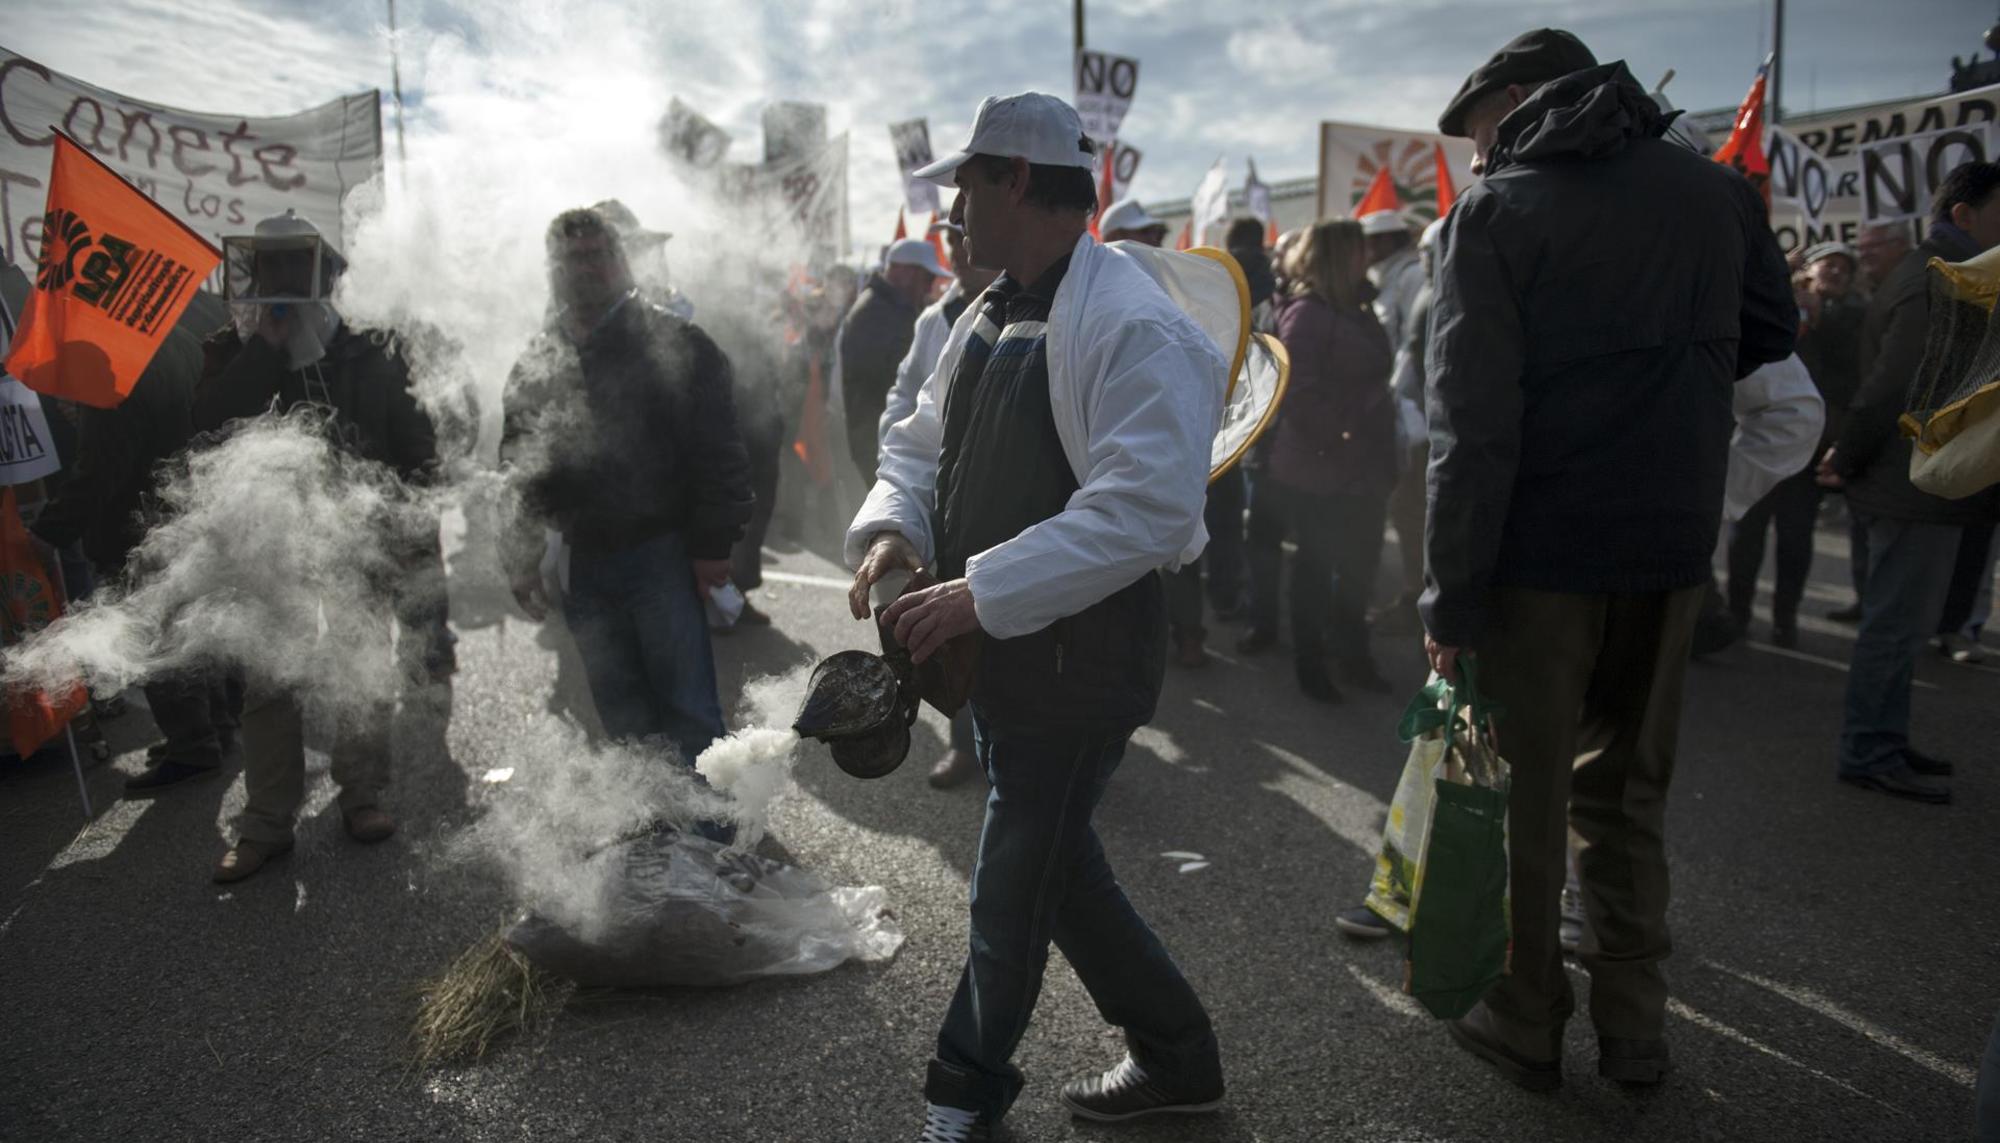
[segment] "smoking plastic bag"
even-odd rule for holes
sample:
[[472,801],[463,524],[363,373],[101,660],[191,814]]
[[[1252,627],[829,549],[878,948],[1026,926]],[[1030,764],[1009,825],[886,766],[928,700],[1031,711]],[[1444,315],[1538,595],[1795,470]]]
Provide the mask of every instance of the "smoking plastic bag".
[[762,977],[820,973],[847,961],[880,962],[892,958],[904,941],[881,888],[836,888],[797,868],[725,848],[699,837],[664,828],[606,846],[586,859],[577,900],[551,903],[525,913],[504,939],[538,965],[587,986],[639,988],[730,985]]

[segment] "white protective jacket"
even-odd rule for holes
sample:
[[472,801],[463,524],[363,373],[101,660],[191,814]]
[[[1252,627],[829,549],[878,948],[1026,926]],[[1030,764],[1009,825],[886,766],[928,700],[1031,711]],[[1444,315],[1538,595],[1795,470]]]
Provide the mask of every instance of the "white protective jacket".
[[1821,440],[1825,419],[1825,405],[1801,359],[1796,355],[1759,367],[1734,386],[1733,409],[1737,426],[1732,438],[1726,477],[1724,517],[1728,523],[1738,520],[1779,483],[1802,472],[1811,461]]
[[[1082,236],[1053,301],[1047,332],[1050,404],[1058,436],[1079,488],[1060,513],[967,560],[967,577],[981,627],[997,639],[1029,634],[1097,603],[1158,568],[1177,566],[1198,557],[1208,540],[1202,521],[1212,440],[1217,430],[1230,362],[1213,339],[1171,299],[1140,257]],[[944,402],[965,343],[983,317],[977,304],[961,315],[911,414],[890,428],[883,440],[876,482],[846,534],[845,557],[857,568],[873,535],[892,530],[908,538],[927,565],[936,558],[932,528]]]
[[878,443],[886,439],[889,429],[915,410],[918,392],[935,367],[952,331],[945,317],[945,306],[964,295],[963,285],[954,280],[943,296],[922,311],[916,321],[910,350],[899,364],[894,382],[878,425]]

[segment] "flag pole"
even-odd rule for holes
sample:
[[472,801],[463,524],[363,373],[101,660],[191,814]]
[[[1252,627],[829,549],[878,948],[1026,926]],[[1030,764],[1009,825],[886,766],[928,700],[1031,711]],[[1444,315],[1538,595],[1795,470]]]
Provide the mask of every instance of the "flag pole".
[[1785,0],[1774,0],[1772,31],[1773,36],[1768,87],[1768,120],[1775,125],[1781,120],[1782,111],[1781,92]]
[[395,0],[387,0],[392,70],[392,93],[394,110],[399,168],[399,179],[406,179],[407,159],[405,144],[404,119],[404,103],[400,83],[400,69]]
[[[64,732],[73,769],[87,822],[95,817],[73,731],[74,717],[64,721]],[[54,558],[48,565],[53,572],[57,590],[66,608],[69,602],[65,577],[62,570],[60,551],[50,548]]]

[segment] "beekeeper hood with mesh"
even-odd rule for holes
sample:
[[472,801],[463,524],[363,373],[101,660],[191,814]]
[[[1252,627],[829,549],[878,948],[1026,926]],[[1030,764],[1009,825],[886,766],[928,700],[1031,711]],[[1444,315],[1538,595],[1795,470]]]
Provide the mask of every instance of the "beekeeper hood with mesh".
[[225,293],[238,333],[247,340],[261,329],[273,332],[286,354],[288,368],[298,371],[322,359],[342,322],[330,299],[334,284],[347,265],[339,250],[325,240],[313,222],[289,210],[258,222],[252,234],[224,237]]

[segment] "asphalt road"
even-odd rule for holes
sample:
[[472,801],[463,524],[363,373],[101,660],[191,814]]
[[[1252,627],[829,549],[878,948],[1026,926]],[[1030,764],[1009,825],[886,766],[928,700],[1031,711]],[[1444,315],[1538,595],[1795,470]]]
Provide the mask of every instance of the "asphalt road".
[[[1400,696],[1317,709],[1297,697],[1283,656],[1238,661],[1221,631],[1209,669],[1171,672],[1158,721],[1136,737],[1097,822],[1127,889],[1193,978],[1217,1020],[1231,1083],[1227,1111],[1212,1119],[1110,1129],[1072,1123],[1053,1099],[1062,1080],[1111,1065],[1121,1050],[1058,955],[1018,1060],[1031,1082],[1009,1121],[1013,1140],[1419,1141],[1938,1140],[1968,1137],[1973,1072],[2000,1002],[1997,673],[1924,660],[1915,704],[1920,744],[1960,762],[1953,807],[1915,806],[1857,792],[1832,780],[1848,629],[1811,618],[1800,657],[1746,645],[1693,669],[1670,824],[1675,873],[1672,1042],[1680,1069],[1659,1091],[1636,1096],[1597,1079],[1587,1020],[1571,1024],[1565,1087],[1550,1097],[1517,1092],[1468,1058],[1398,989],[1403,961],[1394,943],[1352,944],[1330,921],[1364,886],[1375,838],[1402,761],[1393,732]],[[0,772],[0,1137],[10,1140],[529,1140],[876,1141],[915,1137],[923,1064],[962,957],[967,874],[980,820],[981,790],[931,791],[923,779],[944,727],[927,711],[907,766],[872,784],[849,779],[809,746],[774,824],[773,850],[837,883],[885,885],[909,940],[894,962],[724,990],[623,994],[571,1004],[546,1030],[473,1065],[419,1074],[406,1055],[415,984],[505,920],[513,901],[480,866],[453,860],[453,843],[489,796],[489,768],[538,764],[520,750],[557,680],[557,655],[488,582],[462,574],[453,587],[461,663],[446,722],[414,702],[397,723],[396,840],[364,850],[344,838],[319,756],[297,853],[253,880],[225,890],[206,879],[242,793],[234,774],[143,803],[116,797],[152,732],[142,706],[109,727],[121,754],[87,774],[97,817],[85,820],[68,766],[46,761]],[[718,641],[727,704],[751,681],[865,642],[834,585],[845,575],[824,557],[791,552],[760,599],[778,624]],[[1825,532],[1809,613],[1845,601],[1839,541]],[[1410,640],[1381,638],[1377,649],[1394,681],[1415,688],[1422,667]],[[1210,865],[1184,874],[1171,851],[1199,852]]]

